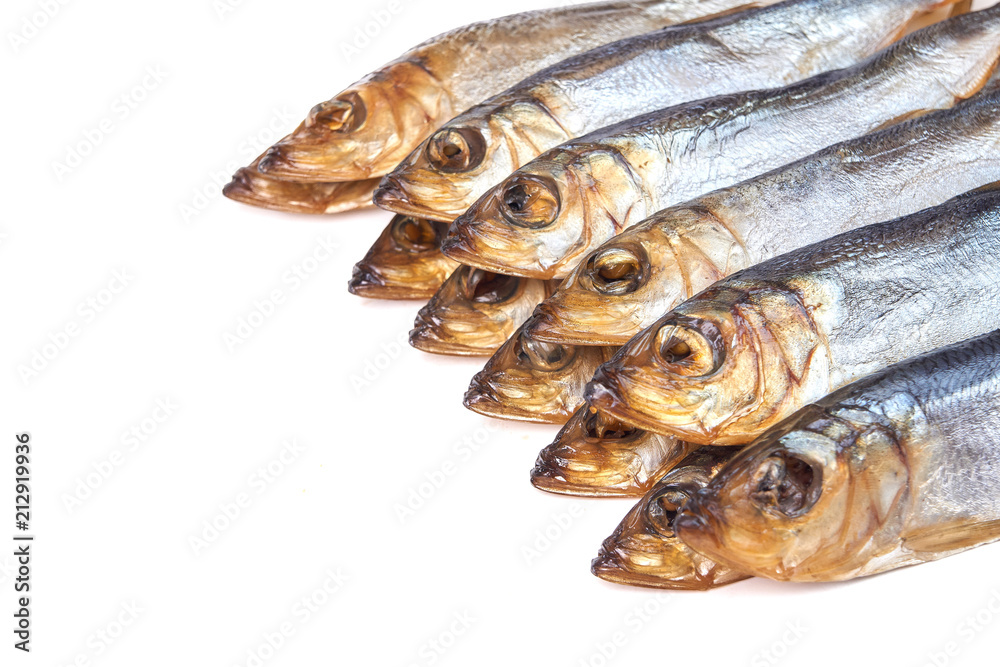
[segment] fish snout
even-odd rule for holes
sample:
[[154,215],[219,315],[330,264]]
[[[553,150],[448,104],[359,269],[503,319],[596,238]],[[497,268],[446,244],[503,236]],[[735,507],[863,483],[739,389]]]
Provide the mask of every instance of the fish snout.
[[363,296],[366,291],[382,288],[386,286],[386,279],[373,267],[362,262],[359,262],[353,267],[352,276],[348,283],[348,291],[352,294]]
[[479,263],[478,252],[475,243],[467,225],[451,224],[447,234],[441,245],[441,250],[445,256],[465,264],[474,264]]
[[391,175],[387,175],[382,178],[373,194],[373,201],[378,207],[391,209],[394,206],[408,206],[411,202],[408,194],[401,182],[395,177]]

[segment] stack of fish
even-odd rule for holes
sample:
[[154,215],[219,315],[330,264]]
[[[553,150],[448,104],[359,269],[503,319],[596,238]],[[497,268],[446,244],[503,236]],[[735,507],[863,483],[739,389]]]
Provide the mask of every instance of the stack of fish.
[[[604,544],[591,570],[609,581],[662,588],[706,589],[755,575],[784,580],[823,581],[853,578],[939,558],[1000,538],[1000,93],[1000,6],[969,13],[970,3],[953,0],[650,0],[600,3],[514,15],[461,28],[429,40],[312,111],[302,125],[235,177],[225,193],[236,200],[283,210],[331,212],[373,203],[396,214],[354,272],[348,288],[362,297],[430,300],[420,311],[409,341],[429,353],[492,356],[464,397],[468,408],[493,417],[565,424],[530,473],[534,486],[556,494],[642,498]],[[950,7],[951,17],[911,32],[919,17]]]

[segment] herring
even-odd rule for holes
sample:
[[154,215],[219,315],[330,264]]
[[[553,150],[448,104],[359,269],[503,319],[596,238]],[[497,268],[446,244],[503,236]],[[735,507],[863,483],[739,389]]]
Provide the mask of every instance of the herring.
[[606,240],[664,208],[792,162],[839,141],[866,134],[906,118],[949,107],[975,93],[988,78],[1000,56],[1000,6],[947,20],[915,32],[866,60],[845,69],[823,73],[787,87],[730,94],[674,106],[626,120],[569,141],[536,157],[492,188],[453,222],[447,243],[462,238],[464,251],[452,256],[485,269],[540,279],[563,278],[585,256]]
[[[955,0],[789,0],[692,24],[674,26],[611,43],[573,57],[538,72],[448,121],[409,154],[381,183],[374,196],[376,204],[391,211],[450,222],[507,175],[541,153],[575,137],[629,117],[705,97],[751,89],[784,86],[824,71],[849,66],[894,42],[911,19],[950,4]],[[544,206],[551,200],[543,183],[528,184],[512,193],[506,209],[512,211],[514,223],[530,228],[550,213]],[[476,262],[476,251],[490,241],[475,242],[470,229],[454,228],[444,246],[445,253],[464,263]],[[519,202],[527,203],[542,200],[518,212]]]
[[[807,404],[836,389],[904,359],[1000,328],[1000,281],[995,268],[1000,247],[1000,187],[992,185],[911,215],[858,229],[794,251],[731,275],[675,308],[629,342],[595,374],[584,395],[595,406],[628,423],[697,444],[710,445],[746,444]],[[997,155],[996,147],[983,144],[983,153]]]
[[[1000,332],[993,333],[904,362],[848,386],[797,412],[781,425],[769,430],[722,468],[706,488],[696,493],[675,520],[676,532],[686,544],[706,556],[755,575],[788,581],[829,581],[850,579],[943,558],[1000,538],[1000,350]],[[985,301],[973,301],[963,316],[975,317],[973,307],[996,309]]]
[[443,122],[476,103],[499,92],[536,71],[571,56],[606,43],[678,23],[768,1],[738,0],[649,0],[637,2],[603,2],[520,13],[466,25],[431,38],[358,81],[334,97],[313,107],[299,128],[273,146],[259,166],[262,173],[279,178],[302,181],[344,181],[368,179],[384,175]]

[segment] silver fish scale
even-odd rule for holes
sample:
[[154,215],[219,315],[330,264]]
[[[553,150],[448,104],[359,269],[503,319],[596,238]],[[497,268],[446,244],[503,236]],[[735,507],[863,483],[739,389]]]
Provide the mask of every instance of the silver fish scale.
[[537,73],[480,107],[483,111],[519,101],[559,99],[555,113],[567,128],[578,135],[627,117],[701,97],[764,87],[779,87],[824,71],[845,67],[885,45],[894,34],[900,13],[927,11],[936,3],[926,0],[791,0],[783,3],[720,17],[699,23],[675,26],[611,44],[563,61]]
[[984,521],[1000,519],[1000,417],[1000,330],[948,349],[906,362],[852,388],[849,402],[884,414],[898,425],[899,439],[906,449],[911,472],[910,491],[916,491],[908,528],[914,530],[969,519]]

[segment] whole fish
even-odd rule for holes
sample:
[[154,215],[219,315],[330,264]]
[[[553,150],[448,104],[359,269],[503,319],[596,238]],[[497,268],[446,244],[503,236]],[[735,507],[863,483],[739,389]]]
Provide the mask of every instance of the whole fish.
[[564,424],[583,403],[583,392],[586,384],[600,365],[611,358],[616,349],[594,346],[567,346],[542,342],[523,335],[524,324],[494,354],[482,369],[472,380],[463,401],[467,408],[483,415],[515,420]]
[[379,179],[338,182],[295,182],[266,177],[257,170],[259,158],[247,167],[239,169],[222,191],[225,196],[235,201],[268,209],[297,213],[328,214],[374,206],[371,200]]
[[603,2],[526,12],[463,26],[427,40],[311,110],[303,124],[291,135],[276,144],[259,167],[263,173],[282,178],[305,181],[363,180],[387,173],[443,122],[478,102],[500,92],[538,70],[603,44],[678,23],[767,2],[763,0],[649,0],[636,2]]
[[[909,216],[848,232],[762,263],[721,280],[679,306],[631,340],[597,372],[585,395],[595,406],[624,421],[697,444],[745,444],[811,401],[900,360],[1000,328],[1000,275],[995,268],[1000,246],[1000,188],[988,187]],[[983,144],[984,159],[1000,160],[996,145]]]
[[370,298],[393,299],[427,299],[433,296],[447,278],[459,265],[442,254],[440,244],[448,226],[444,223],[400,215],[395,215],[362,260],[354,266],[348,289],[352,294]]
[[678,513],[694,495],[706,486],[724,464],[739,451],[740,447],[701,447],[692,452],[658,482],[637,504],[622,521],[611,536],[605,540],[597,557],[592,561],[591,570],[596,576],[615,583],[657,588],[691,590],[705,590],[748,578],[750,574],[715,562],[695,551],[677,537],[674,524]]
[[[393,211],[451,222],[491,187],[535,156],[572,138],[630,117],[699,98],[751,89],[783,86],[830,69],[848,66],[892,43],[911,19],[955,0],[789,0],[781,3],[682,26],[675,26],[615,42],[563,61],[541,71],[448,121],[385,177],[374,196],[376,204]],[[545,184],[539,181],[512,192],[506,207],[515,223],[529,228],[542,224],[555,205]],[[446,241],[445,252],[464,262],[475,250],[465,242],[469,233],[457,234]]]
[[557,291],[537,308],[528,331],[533,338],[567,344],[621,345],[679,303],[725,276],[788,251],[841,232],[920,210],[973,188],[1000,179],[1000,160],[995,153],[1000,145],[1000,94],[991,80],[988,89],[949,110],[935,112],[826,149],[790,165],[665,210],[612,239],[585,258]]
[[460,239],[459,250],[450,256],[481,268],[541,279],[563,278],[586,255],[607,239],[664,208],[799,159],[833,143],[862,135],[907,117],[949,107],[975,93],[988,78],[1000,56],[1000,6],[961,16],[922,29],[862,62],[845,69],[824,73],[787,87],[737,93],[687,103],[639,116],[585,135],[546,152],[525,165],[487,192],[452,224],[446,248]]
[[530,314],[536,305],[554,290],[555,283],[525,279],[493,273],[462,265],[453,272],[424,307],[420,309],[409,337],[410,344],[420,350],[438,354],[468,356],[489,356],[504,343]]
[[578,496],[611,497],[642,496],[651,486],[696,447],[675,439],[633,427],[605,414],[585,403],[574,414],[559,432],[554,441],[540,452],[531,474],[531,482],[536,488],[553,493]]
[[[908,361],[849,386],[801,410],[777,428],[771,429],[722,468],[708,487],[696,493],[675,520],[678,536],[697,551],[750,573],[779,580],[808,581],[844,580],[935,560],[1000,538],[1000,331]],[[969,307],[993,307],[980,300]]]

